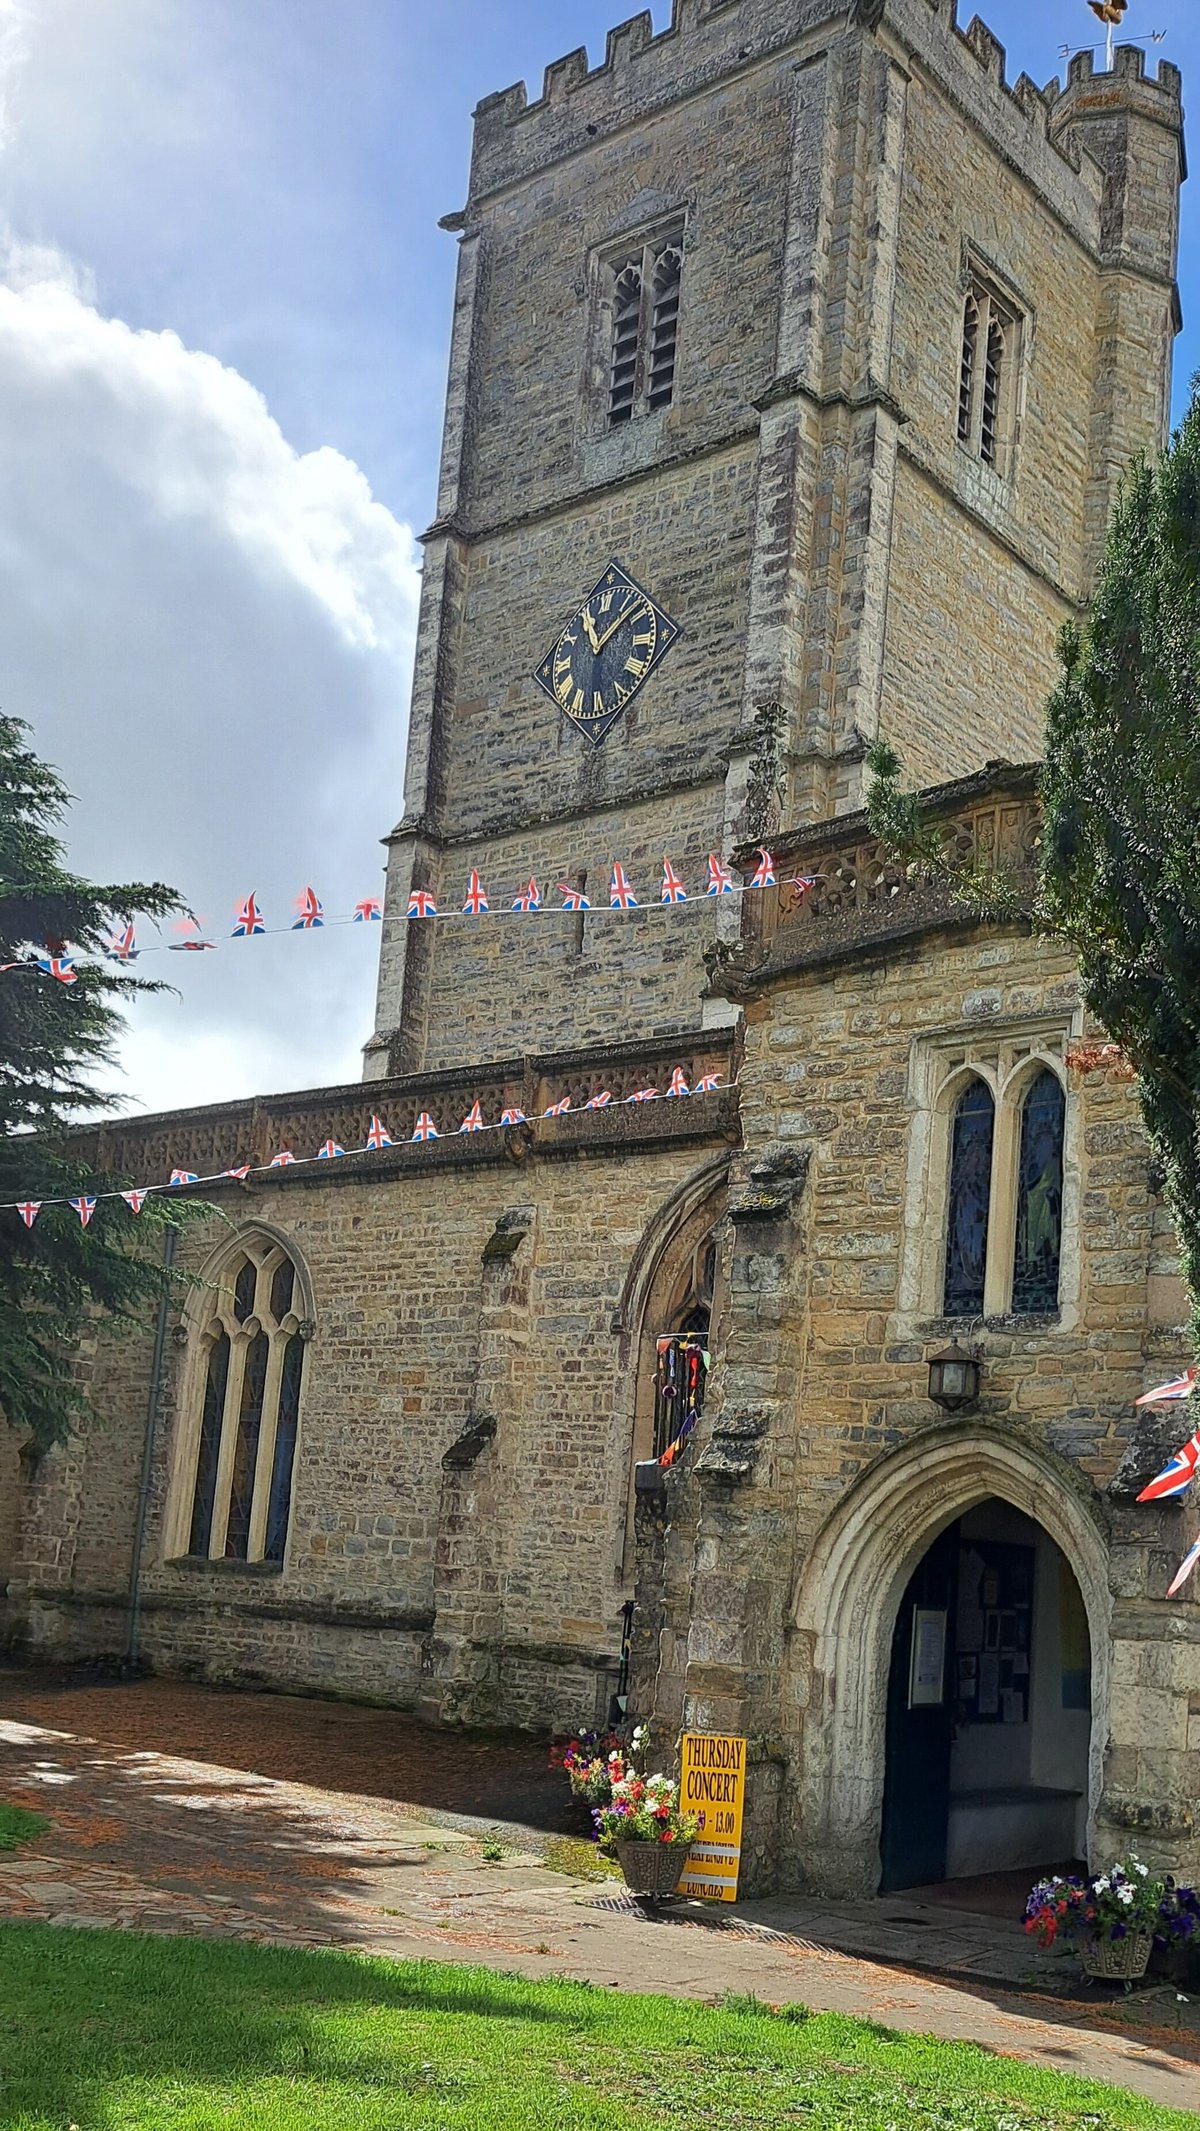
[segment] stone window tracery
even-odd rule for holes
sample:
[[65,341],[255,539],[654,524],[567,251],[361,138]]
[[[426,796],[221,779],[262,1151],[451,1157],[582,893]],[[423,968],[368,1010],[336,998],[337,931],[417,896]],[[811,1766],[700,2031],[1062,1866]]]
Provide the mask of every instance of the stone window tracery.
[[289,1522],[307,1327],[297,1312],[303,1297],[296,1267],[284,1246],[268,1236],[245,1237],[218,1276],[199,1330],[198,1427],[190,1444],[186,1552],[190,1557],[283,1564]]
[[[925,1267],[907,1289],[916,1312],[961,1320],[1018,1315],[1050,1316],[1060,1310],[1069,1232],[1067,1174],[1068,1112],[1064,1081],[1051,1053],[1004,1043],[983,1047],[978,1057],[949,1058],[929,1083],[929,1125],[923,1133],[922,1221],[915,1227],[913,1268]],[[921,1226],[932,1221],[930,1244],[920,1250]]]

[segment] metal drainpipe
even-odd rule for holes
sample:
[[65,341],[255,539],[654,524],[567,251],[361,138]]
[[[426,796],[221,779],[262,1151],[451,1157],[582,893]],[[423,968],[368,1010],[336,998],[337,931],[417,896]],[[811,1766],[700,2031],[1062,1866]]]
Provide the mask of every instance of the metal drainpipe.
[[161,1291],[156,1325],[151,1377],[132,1553],[127,1630],[122,1671],[128,1673],[136,1666],[138,1655],[142,1558],[161,1395],[170,1302],[170,1274],[174,1264],[177,1236],[176,1229],[169,1227],[164,1238]]

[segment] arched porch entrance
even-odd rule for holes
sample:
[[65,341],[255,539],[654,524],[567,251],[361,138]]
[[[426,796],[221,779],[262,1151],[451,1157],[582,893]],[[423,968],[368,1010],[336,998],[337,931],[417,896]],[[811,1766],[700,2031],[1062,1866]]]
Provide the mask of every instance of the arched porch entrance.
[[[818,1537],[799,1585],[794,1621],[814,1656],[794,1804],[800,1876],[824,1891],[867,1893],[941,1877],[952,1860],[964,1871],[987,1871],[1007,1846],[1007,1864],[1032,1840],[1034,1806],[1058,1813],[1086,1856],[1102,1783],[1107,1731],[1110,1605],[1105,1537],[1079,1495],[1050,1456],[977,1429],[949,1432],[939,1427],[877,1464],[851,1492]],[[979,1559],[978,1605],[985,1615],[1027,1612],[1027,1625],[999,1620],[981,1630],[1012,1645],[970,1652],[974,1619],[962,1621],[964,1658],[975,1655],[975,1719],[954,1736],[960,1685],[958,1579],[968,1550],[964,1591]],[[961,1797],[952,1827],[950,1792],[1034,1790],[1081,1793],[1070,1804],[1023,1796],[1005,1823],[1006,1801]],[[990,1712],[993,1668],[982,1657],[1029,1657],[1026,1677],[1011,1664],[997,1667],[996,1693],[1022,1694],[1022,1718],[1001,1700],[997,1724]],[[1067,1763],[1055,1761],[1054,1638],[1058,1637],[1060,1716],[1067,1717]],[[905,1729],[908,1720],[931,1715],[925,1770]],[[941,1800],[914,1825],[915,1800],[924,1800],[935,1763]],[[989,1780],[1001,1747],[1017,1772],[1012,1784]],[[1018,1592],[1033,1547],[1027,1608],[997,1602]],[[953,1690],[938,1704],[932,1676],[941,1655],[943,1685]],[[1077,1676],[1065,1688],[1069,1702],[1087,1699],[1086,1709],[1060,1709],[1066,1672]],[[1035,1684],[1033,1635],[1040,1634],[1041,1685]],[[1023,1677],[1029,1680],[1030,1716],[1025,1719]],[[1028,1633],[1030,1650],[1022,1654],[1016,1643]]]
[[970,1509],[938,1535],[917,1566],[898,1607],[889,1672],[881,1835],[881,1891],[1028,1869],[1030,1874],[1079,1859],[1086,1843],[1091,1707],[1090,1635],[1079,1584],[1064,1553],[1040,1524],[994,1496]]

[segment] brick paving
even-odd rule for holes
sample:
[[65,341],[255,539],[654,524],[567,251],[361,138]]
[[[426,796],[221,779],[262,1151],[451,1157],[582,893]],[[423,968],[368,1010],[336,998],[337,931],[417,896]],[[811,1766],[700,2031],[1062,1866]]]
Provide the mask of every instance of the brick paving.
[[[571,1816],[539,1746],[459,1739],[425,1731],[401,1714],[147,1680],[118,1687],[0,1670],[0,1796],[48,1812],[53,1826],[36,1844],[0,1858],[0,1918],[229,1937],[496,1965],[528,1975],[567,1974],[602,1984],[717,1999],[727,1990],[870,2016],[899,2027],[979,2041],[991,2048],[1128,2087],[1178,2108],[1200,2110],[1200,2039],[1195,2010],[1167,1986],[1120,2002],[1050,1996],[1063,1972],[1046,1970],[1046,1995],[1019,1995],[992,1980],[1018,1955],[1028,1974],[1028,1943],[994,1920],[944,1912],[943,1935],[958,1939],[962,1982],[952,1984],[904,1964],[903,1948],[921,1936],[897,1904],[831,1906],[785,1900],[655,1919],[622,1899],[620,1889],[547,1869],[546,1844]],[[483,1831],[502,1829],[503,1859],[486,1859]],[[884,1952],[888,1965],[854,1950],[859,1941]]]

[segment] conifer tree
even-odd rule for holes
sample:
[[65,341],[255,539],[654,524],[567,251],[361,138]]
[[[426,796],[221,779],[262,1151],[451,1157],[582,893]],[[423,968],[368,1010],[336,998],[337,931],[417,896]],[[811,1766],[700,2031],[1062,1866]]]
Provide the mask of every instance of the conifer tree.
[[[0,715],[0,964],[16,964],[0,973],[0,1205],[0,1300],[0,1418],[40,1449],[65,1438],[86,1400],[76,1372],[77,1337],[95,1320],[146,1321],[162,1290],[163,1235],[200,1209],[151,1195],[136,1218],[121,1200],[99,1203],[87,1227],[70,1205],[45,1205],[30,1228],[10,1203],[66,1199],[129,1187],[130,1179],[99,1175],[79,1150],[80,1130],[117,1107],[117,1098],[102,1085],[122,1023],[120,1003],[138,992],[166,989],[102,959],[102,942],[116,923],[164,916],[183,907],[174,891],[161,884],[94,886],[67,870],[58,832],[70,798],[58,775],[32,752],[23,723]],[[37,954],[62,956],[70,944],[77,980],[68,984],[37,971]]]
[[1166,453],[1132,466],[1118,496],[1087,620],[1060,634],[1060,678],[1050,698],[1042,789],[1046,814],[1041,875],[1033,903],[1011,882],[948,859],[941,830],[902,780],[902,763],[889,745],[878,742],[869,759],[875,778],[868,809],[876,832],[914,864],[952,884],[984,916],[1022,915],[1072,944],[1078,956],[1085,1000],[1136,1073],[1140,1105],[1175,1220],[1200,1348],[1200,554],[1200,381],[1186,416]]

